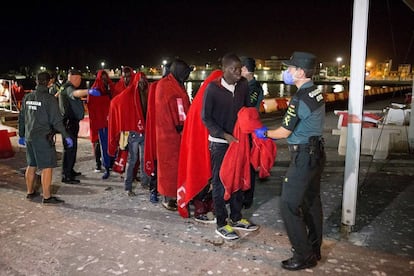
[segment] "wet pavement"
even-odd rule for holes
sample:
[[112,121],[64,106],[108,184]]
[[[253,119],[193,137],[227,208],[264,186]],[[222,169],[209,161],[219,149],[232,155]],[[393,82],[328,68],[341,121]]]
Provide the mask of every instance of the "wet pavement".
[[[39,198],[34,202],[25,201],[25,184],[21,170],[25,165],[24,149],[16,147],[16,155],[8,159],[0,159],[0,275],[238,275],[300,275],[307,273],[315,275],[337,274],[354,275],[414,275],[414,157],[407,153],[393,153],[385,160],[373,160],[372,156],[361,156],[356,223],[348,238],[341,234],[341,215],[345,157],[337,154],[339,136],[332,135],[331,131],[337,124],[337,116],[329,110],[325,129],[327,161],[321,184],[324,219],[324,243],[322,249],[322,258],[317,267],[298,272],[289,272],[280,268],[280,261],[291,256],[290,247],[280,214],[279,206],[282,178],[288,166],[289,156],[285,140],[277,141],[278,155],[270,177],[265,180],[258,180],[256,186],[255,201],[252,208],[244,211],[245,216],[261,226],[258,231],[251,233],[242,233],[242,238],[234,242],[224,241],[214,233],[215,226],[195,222],[192,218],[184,219],[175,212],[168,211],[159,204],[150,204],[148,191],[135,182],[137,197],[128,197],[123,190],[123,178],[114,172],[107,181],[101,179],[102,173],[95,173],[91,142],[80,137],[76,169],[82,173],[80,186],[60,183],[60,168],[55,168],[53,189],[66,203],[60,206],[42,206]],[[364,109],[380,109],[401,99],[377,101],[364,105]],[[280,125],[280,116],[264,116],[263,121],[269,127]],[[58,138],[58,153],[61,157],[61,142]],[[17,137],[12,137],[13,146],[17,146]]]

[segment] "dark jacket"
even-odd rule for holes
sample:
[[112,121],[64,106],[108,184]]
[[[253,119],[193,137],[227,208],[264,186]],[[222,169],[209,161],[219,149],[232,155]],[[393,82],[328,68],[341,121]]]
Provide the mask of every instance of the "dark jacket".
[[202,119],[212,137],[224,139],[224,132],[232,134],[235,126],[239,110],[244,106],[251,106],[250,100],[247,80],[243,78],[237,83],[233,96],[233,93],[225,88],[221,85],[221,79],[218,79],[210,83],[206,88],[203,101]]
[[19,130],[19,136],[24,137],[28,141],[36,139],[46,139],[51,132],[60,132],[64,138],[69,137],[63,124],[63,117],[59,111],[59,107],[55,97],[49,93],[47,86],[38,85],[35,91],[29,93],[23,98],[21,110],[19,114],[19,122],[18,126]]

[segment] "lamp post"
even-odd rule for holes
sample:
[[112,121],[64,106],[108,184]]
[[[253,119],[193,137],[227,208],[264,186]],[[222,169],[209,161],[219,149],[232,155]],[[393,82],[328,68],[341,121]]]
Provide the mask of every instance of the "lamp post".
[[342,60],[342,57],[337,57],[336,62],[337,60],[338,65],[338,69],[337,76],[339,77],[340,64]]
[[102,60],[101,65],[101,66],[103,70],[105,66],[105,62],[103,61]]

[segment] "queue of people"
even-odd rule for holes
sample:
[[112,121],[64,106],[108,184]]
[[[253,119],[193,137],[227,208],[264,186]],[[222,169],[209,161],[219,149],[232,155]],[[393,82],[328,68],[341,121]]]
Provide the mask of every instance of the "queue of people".
[[[249,209],[254,203],[255,178],[268,176],[276,158],[276,145],[278,139],[287,139],[292,160],[284,179],[281,199],[281,211],[294,256],[281,262],[282,269],[299,270],[315,266],[321,258],[322,230],[322,208],[320,196],[320,184],[325,158],[322,134],[325,114],[325,104],[320,92],[312,81],[317,58],[312,54],[304,52],[294,52],[290,60],[283,61],[287,67],[282,76],[286,84],[297,86],[298,90],[291,100],[281,126],[275,129],[266,128],[260,121],[259,110],[264,91],[254,77],[255,60],[247,57],[240,59],[234,52],[223,56],[221,69],[215,71],[204,81],[192,103],[186,92],[184,84],[193,69],[185,61],[178,59],[169,64],[163,78],[151,84],[142,72],[135,73],[130,67],[124,67],[122,79],[114,85],[105,71],[99,70],[95,81],[90,89],[80,89],[81,73],[77,70],[70,70],[67,81],[58,90],[52,89],[51,77],[46,71],[38,74],[36,90],[23,98],[22,110],[19,116],[19,144],[26,145],[27,167],[26,171],[27,199],[31,200],[41,195],[33,186],[35,170],[42,169],[42,194],[44,204],[59,204],[65,201],[51,195],[52,171],[56,164],[56,151],[50,137],[58,133],[62,134],[64,149],[61,182],[68,184],[80,184],[76,177],[82,174],[74,170],[76,158],[79,123],[85,116],[82,98],[86,97],[90,118],[91,140],[95,157],[99,156],[105,169],[102,179],[107,179],[116,158],[123,151],[127,152],[124,187],[127,196],[135,196],[133,182],[138,173],[142,187],[149,188],[149,201],[158,204],[158,196],[162,196],[162,206],[171,211],[178,211],[183,218],[191,217],[190,204],[194,205],[194,216],[197,221],[216,224],[215,233],[227,241],[239,239],[241,231],[257,231],[260,227],[243,215],[243,209]],[[57,102],[54,93],[60,95]]]

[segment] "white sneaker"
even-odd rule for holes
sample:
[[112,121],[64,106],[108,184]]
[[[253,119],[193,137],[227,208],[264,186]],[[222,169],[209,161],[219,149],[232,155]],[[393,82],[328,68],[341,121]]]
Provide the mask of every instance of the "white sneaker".
[[226,226],[220,227],[215,230],[216,234],[217,234],[223,238],[227,240],[232,240],[239,239],[239,236],[228,223]]

